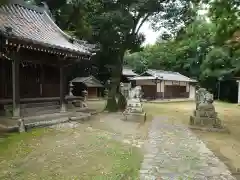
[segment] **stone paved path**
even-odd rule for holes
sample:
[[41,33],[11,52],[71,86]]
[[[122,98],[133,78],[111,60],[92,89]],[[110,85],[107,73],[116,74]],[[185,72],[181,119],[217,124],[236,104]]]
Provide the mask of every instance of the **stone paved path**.
[[170,124],[167,120],[167,117],[155,117],[153,120],[149,130],[148,139],[144,146],[145,150],[145,154],[144,159],[140,173],[141,180],[200,180],[236,180],[231,174],[227,167],[206,147],[204,143],[200,140],[186,127],[179,125]]

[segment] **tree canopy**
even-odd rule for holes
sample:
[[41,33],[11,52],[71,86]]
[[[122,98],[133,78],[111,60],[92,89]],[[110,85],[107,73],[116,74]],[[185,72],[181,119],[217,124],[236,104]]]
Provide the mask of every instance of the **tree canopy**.
[[[135,64],[147,64],[147,68],[150,68],[176,71],[193,78],[197,79],[201,85],[215,92],[217,91],[219,81],[229,84],[226,86],[235,89],[236,83],[233,79],[234,76],[239,76],[240,72],[240,59],[239,49],[240,41],[234,44],[228,43],[228,40],[231,39],[234,34],[239,31],[240,23],[240,18],[237,13],[240,6],[238,1],[220,1],[222,2],[216,1],[210,3],[208,18],[211,20],[208,22],[204,19],[195,18],[195,20],[185,26],[178,31],[173,38],[167,39],[167,41],[162,38],[159,39],[155,45],[147,46],[143,51],[132,54],[126,54],[125,58],[126,64],[128,64],[137,70]],[[225,98],[230,99],[235,99],[231,97],[233,93],[225,89],[223,91]],[[134,58],[138,57],[139,61]],[[143,60],[143,63],[138,62]]]

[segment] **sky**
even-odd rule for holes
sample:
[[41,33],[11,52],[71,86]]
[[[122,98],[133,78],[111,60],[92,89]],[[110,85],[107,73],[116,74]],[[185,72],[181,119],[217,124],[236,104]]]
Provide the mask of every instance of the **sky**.
[[[143,42],[143,46],[150,44],[148,45],[150,45],[154,44],[161,33],[161,30],[156,32],[152,29],[150,24],[149,22],[145,22],[142,27],[141,26],[140,32],[144,34],[146,39],[144,43]],[[198,13],[199,15],[204,16],[206,15],[208,6],[204,5],[206,6],[202,6],[202,10],[199,10]]]
[[153,30],[151,27],[149,22],[145,22],[147,23],[144,23],[140,30],[140,32],[144,34],[146,39],[144,43],[142,44],[145,45],[150,44],[154,44],[156,41],[161,32],[161,31],[156,32],[154,31]]

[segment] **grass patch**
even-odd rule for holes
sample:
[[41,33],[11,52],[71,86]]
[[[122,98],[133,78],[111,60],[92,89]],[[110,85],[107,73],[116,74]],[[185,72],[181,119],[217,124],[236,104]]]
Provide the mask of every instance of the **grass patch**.
[[62,180],[70,179],[93,180],[125,180],[129,179],[133,180],[137,180],[141,163],[143,157],[142,152],[138,149],[133,147],[111,139],[109,135],[104,131],[99,130],[88,132],[82,126],[80,128],[63,130],[59,131],[55,130],[35,129],[37,130],[27,133],[11,135],[1,142],[1,147],[0,151],[1,155],[0,168],[0,179],[29,180],[41,179]]
[[0,143],[0,160],[2,157],[7,158],[13,158],[17,156],[23,155],[30,152],[31,151],[31,147],[27,145],[38,138],[42,137],[42,136],[47,134],[50,133],[51,129],[41,128],[38,129],[34,129],[28,132],[22,133],[12,133],[6,134],[1,138]]
[[[129,179],[134,180],[138,179],[141,162],[143,157],[140,151],[136,148],[131,147],[115,141],[108,141],[107,143],[107,147],[104,152],[103,157],[105,157],[109,161],[111,165],[110,164],[109,170],[101,175],[97,174],[88,177],[87,179],[99,180],[103,180],[107,179],[112,180],[125,180]],[[106,144],[106,140],[104,140],[105,142]]]

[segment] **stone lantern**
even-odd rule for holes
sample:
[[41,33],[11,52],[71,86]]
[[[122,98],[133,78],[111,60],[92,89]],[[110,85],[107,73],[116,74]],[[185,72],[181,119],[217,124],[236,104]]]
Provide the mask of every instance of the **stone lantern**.
[[74,85],[73,85],[71,81],[69,84],[69,96],[73,96],[73,93],[72,93]]
[[107,80],[105,85],[104,94],[104,98],[107,98],[108,96],[109,91],[111,82],[110,80]]
[[104,98],[107,98],[108,96],[108,92],[109,92],[107,88],[105,88],[104,91]]
[[124,85],[121,81],[120,83],[120,93],[123,94],[124,94]]
[[87,90],[83,90],[82,93],[85,103],[87,101],[88,91]]

